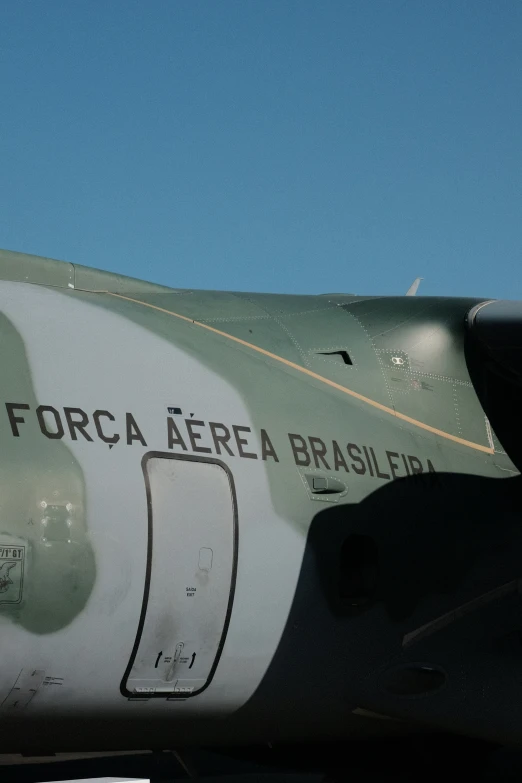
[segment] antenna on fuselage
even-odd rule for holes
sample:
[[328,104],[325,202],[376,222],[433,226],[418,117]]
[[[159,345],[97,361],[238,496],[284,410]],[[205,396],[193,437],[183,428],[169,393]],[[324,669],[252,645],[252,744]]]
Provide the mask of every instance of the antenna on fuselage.
[[409,288],[407,292],[406,291],[406,296],[415,296],[419,287],[420,283],[424,278],[420,277],[417,277]]

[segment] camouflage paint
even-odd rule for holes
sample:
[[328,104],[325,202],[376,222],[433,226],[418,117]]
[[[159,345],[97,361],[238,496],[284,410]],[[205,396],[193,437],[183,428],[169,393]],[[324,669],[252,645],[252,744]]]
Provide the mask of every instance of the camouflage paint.
[[[148,445],[106,447],[107,443],[47,441],[35,424],[34,411],[38,403],[54,404],[54,398],[37,399],[32,381],[36,338],[31,361],[17,332],[7,325],[3,366],[13,370],[4,384],[4,398],[30,405],[18,443],[3,419],[2,454],[7,499],[3,528],[17,548],[32,518],[27,511],[39,502],[56,539],[27,565],[43,568],[41,582],[35,577],[26,607],[0,604],[0,612],[34,635],[56,630],[70,656],[57,656],[71,688],[53,702],[40,692],[30,707],[36,712],[68,710],[74,715],[103,706],[105,715],[158,717],[234,714],[255,691],[273,694],[260,685],[276,651],[288,618],[310,527],[328,526],[328,510],[345,506],[361,526],[387,524],[372,508],[372,497],[395,495],[385,454],[412,456],[437,470],[499,479],[516,473],[484,418],[464,362],[464,316],[478,300],[339,296],[281,296],[174,290],[81,267],[4,252],[0,256],[6,279],[45,287],[38,305],[53,308],[78,340],[82,329],[96,331],[100,345],[93,346],[90,331],[81,338],[91,354],[78,356],[75,390],[84,384],[91,417],[95,407],[118,405],[119,433],[125,402],[104,400],[116,384],[119,396],[138,400],[133,411],[143,428]],[[236,596],[229,632],[212,687],[192,702],[141,704],[123,700],[115,689],[127,662],[139,613],[146,512],[138,466],[146,449],[167,451],[166,405],[176,405],[178,393],[197,400],[195,411],[205,423],[205,444],[210,420],[250,427],[257,460],[222,454],[238,485],[240,552]],[[307,613],[314,603],[325,628],[339,634],[343,652],[334,662],[344,683],[345,662],[349,672],[366,671],[356,657],[364,650],[365,666],[383,667],[397,652],[368,642],[410,632],[419,617],[410,599],[406,572],[393,607],[364,614],[359,624],[331,616],[319,591],[304,603]],[[303,438],[310,456],[312,437],[327,445],[326,463],[315,455],[308,465],[297,466],[288,435],[293,433]],[[343,481],[347,490],[332,496],[309,492],[313,476]],[[38,643],[23,666],[49,666],[56,647]],[[344,687],[335,704],[341,710],[343,731],[351,730],[352,705]],[[267,431],[279,458],[260,459],[260,431]],[[345,453],[348,443],[357,444],[365,472],[358,473]],[[126,380],[110,386],[104,337],[112,352],[112,370]],[[317,701],[318,719],[332,722],[331,702]],[[343,451],[350,470],[333,463],[334,443]],[[73,522],[75,548],[62,540],[68,518]],[[333,382],[375,402],[375,406],[331,386]],[[105,511],[102,501],[123,518],[95,519]],[[389,707],[403,718],[417,714],[415,705],[401,709]],[[41,324],[30,319],[24,339],[37,334]],[[79,517],[65,517],[63,504],[81,508]],[[50,345],[45,378],[56,372]],[[284,686],[265,706],[284,703]],[[170,379],[159,399],[156,384],[163,377]],[[108,648],[98,650],[93,628]],[[61,606],[60,588],[67,592],[68,607]],[[433,431],[414,425],[407,417],[426,423]],[[337,351],[347,351],[352,364],[346,364]],[[61,396],[57,405],[80,403]],[[14,671],[16,662],[5,660],[2,667]],[[226,334],[202,329],[196,320]],[[25,296],[6,287],[6,296]],[[133,539],[125,543],[126,522]],[[305,585],[310,571],[302,566]],[[58,562],[61,576],[52,573]]]
[[[86,524],[86,492],[82,469],[65,444],[43,438],[34,417],[27,417],[23,438],[13,437],[7,417],[2,417],[0,423],[1,460],[0,527],[0,549],[15,545],[24,546],[24,582],[19,601],[11,603],[8,594],[0,595],[0,617],[20,625],[33,633],[42,634],[55,632],[67,625],[82,611],[92,591],[96,573],[94,554]],[[0,364],[2,368],[2,398],[8,401],[24,400],[35,410],[39,404],[35,397],[30,368],[22,338],[7,318],[0,314]],[[15,415],[23,416],[25,411],[16,411]]]
[[[372,399],[441,430],[484,447],[482,451],[460,445],[394,419],[350,398],[354,415],[347,416],[347,397],[313,380],[304,384],[301,375],[234,343],[154,309],[105,294],[68,293],[118,313],[182,348],[228,381],[240,392],[258,429],[268,425],[277,433],[295,432],[341,443],[382,443],[387,450],[425,456],[440,471],[458,470],[479,475],[504,476],[496,465],[513,472],[513,466],[496,441],[494,457],[484,452],[490,449],[487,423],[463,361],[464,316],[477,300],[411,298],[400,300],[353,298],[331,301],[326,297],[301,297],[190,291],[165,294],[140,294],[141,302],[203,322],[311,370]],[[293,491],[301,481],[284,435],[277,441],[286,458],[283,466],[266,461],[274,506],[280,514],[306,528],[309,518],[308,503],[301,504]],[[366,325],[364,311],[351,318],[350,309],[371,302],[377,327],[387,334],[372,334]],[[376,488],[367,474],[349,489],[351,500],[361,500]],[[353,366],[346,366],[323,352],[346,349],[353,358]],[[392,366],[387,359],[410,357],[404,366]],[[395,306],[404,306],[394,326],[390,326]],[[426,335],[425,317],[430,318]],[[309,428],[313,416],[313,433]]]

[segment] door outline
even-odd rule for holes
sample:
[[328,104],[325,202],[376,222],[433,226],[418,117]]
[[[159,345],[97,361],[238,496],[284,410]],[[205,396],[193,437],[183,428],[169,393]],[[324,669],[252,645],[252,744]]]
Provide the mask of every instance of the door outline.
[[[142,457],[141,464],[145,482],[147,505],[147,549],[145,581],[141,611],[136,636],[129,660],[120,684],[120,692],[125,698],[145,700],[152,698],[162,698],[166,700],[185,700],[201,693],[210,685],[218,665],[225,642],[232,612],[236,583],[238,551],[238,523],[237,500],[233,476],[228,466],[220,460],[211,458],[157,451],[149,451]],[[231,580],[229,597],[222,634],[209,675],[204,685],[197,690],[189,693],[169,693],[137,694],[127,688],[127,684],[140,644],[146,617],[150,588],[152,565],[153,541],[153,514],[152,497],[147,467],[148,460],[155,458],[181,460],[192,462],[215,464],[224,470],[228,478],[231,496],[233,515],[233,548]]]

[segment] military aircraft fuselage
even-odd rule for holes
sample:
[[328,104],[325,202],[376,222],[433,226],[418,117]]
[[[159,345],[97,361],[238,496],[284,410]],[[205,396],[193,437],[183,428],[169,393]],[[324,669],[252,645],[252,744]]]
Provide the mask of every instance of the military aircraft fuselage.
[[[474,333],[470,314],[489,300],[430,297],[299,296],[178,290],[52,260],[0,252],[0,626],[0,752],[163,748],[186,742],[261,742],[408,734],[417,731],[451,731],[489,739],[519,742],[522,737],[520,592],[522,534],[517,447],[510,435],[518,393],[495,395],[494,361]],[[500,374],[502,383],[516,385],[516,379]]]

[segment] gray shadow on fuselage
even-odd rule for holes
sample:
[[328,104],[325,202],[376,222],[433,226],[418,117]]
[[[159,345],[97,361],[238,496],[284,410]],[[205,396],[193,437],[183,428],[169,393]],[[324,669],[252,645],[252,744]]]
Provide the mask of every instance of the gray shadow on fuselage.
[[[338,740],[343,748],[348,737],[358,742],[373,737],[390,749],[402,737],[430,731],[442,735],[457,732],[504,743],[522,741],[522,609],[517,580],[522,577],[522,478],[490,479],[458,474],[423,474],[388,483],[361,502],[320,509],[312,521],[292,606],[278,648],[259,687],[246,704],[235,713],[197,718],[179,714],[168,721],[145,712],[117,720],[95,714],[41,721],[26,726],[27,743],[33,749],[36,728],[42,748],[53,747],[53,738],[60,737],[60,750],[105,749],[161,748],[180,746],[197,738],[199,743],[300,743],[298,753],[305,757],[313,744]],[[443,686],[426,694],[404,695],[390,690],[390,674],[419,663],[444,673]],[[512,582],[516,587],[502,593],[405,646],[407,635],[487,593]],[[15,725],[5,724],[2,742],[12,750],[16,740],[24,750]],[[363,568],[357,572],[357,559],[349,555],[353,537],[362,542]],[[361,715],[358,707],[395,719],[387,720]],[[351,760],[356,749],[346,749]]]
[[[294,724],[311,733],[313,723],[327,737],[341,737],[358,707],[447,731],[458,731],[502,741],[522,741],[522,604],[517,580],[522,579],[522,478],[493,479],[461,474],[420,474],[386,484],[360,503],[339,505],[319,511],[313,519],[293,604],[279,647],[262,683],[242,712],[246,719],[253,714],[268,723],[275,704],[279,704],[281,725]],[[403,693],[396,679],[409,667],[431,669],[438,685],[428,692]]]

